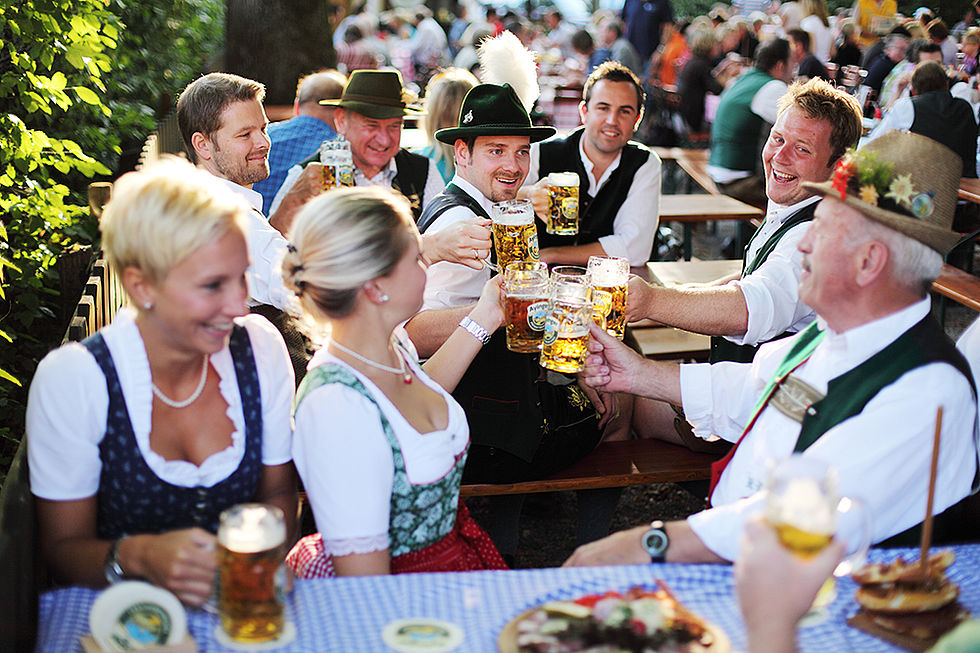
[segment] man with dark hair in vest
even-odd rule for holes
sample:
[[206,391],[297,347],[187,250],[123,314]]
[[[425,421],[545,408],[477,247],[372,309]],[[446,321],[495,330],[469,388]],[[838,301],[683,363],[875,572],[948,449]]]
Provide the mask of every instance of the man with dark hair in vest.
[[707,171],[722,193],[763,209],[767,203],[762,176],[758,173],[758,152],[766,124],[775,124],[777,116],[777,101],[786,91],[788,83],[792,78],[796,63],[788,40],[775,38],[759,46],[755,52],[754,66],[742,74],[722,93],[711,132],[711,149]]
[[[803,330],[814,318],[813,310],[799,297],[798,288],[802,274],[801,255],[796,246],[805,233],[819,198],[806,184],[827,181],[836,163],[861,135],[861,110],[853,97],[819,79],[795,83],[779,101],[779,113],[762,153],[768,203],[766,218],[746,248],[741,274],[705,284],[665,287],[648,284],[638,278],[631,279],[628,296],[627,321],[648,318],[675,327],[712,336],[711,361],[750,362],[759,344]],[[674,408],[661,402],[635,402],[633,426],[638,435],[680,441],[696,450],[703,446],[702,440],[692,437],[685,421],[677,416]]]
[[641,120],[645,94],[637,77],[621,63],[610,61],[602,64],[590,75],[585,84],[579,110],[583,125],[566,137],[551,139],[532,146],[529,173],[520,195],[531,198],[536,214],[546,222],[549,206],[546,176],[553,172],[574,171],[579,177],[579,228],[577,236],[550,235],[538,223],[538,236],[541,260],[550,263],[586,265],[590,256],[611,256],[627,258],[633,266],[643,265],[649,260],[659,216],[661,160],[644,145],[630,141]]
[[[424,206],[443,189],[443,181],[434,163],[426,157],[409,152],[400,145],[404,116],[419,116],[425,112],[408,105],[414,99],[404,90],[400,73],[393,70],[357,70],[352,73],[340,99],[319,101],[322,105],[336,107],[334,119],[338,133],[350,143],[354,167],[354,186],[376,185],[398,190],[410,200],[414,217],[418,219]],[[271,208],[273,212],[295,183],[306,164],[319,160],[319,153],[315,153],[312,157],[291,168],[275,197]],[[288,230],[289,224],[273,224],[285,234]],[[318,189],[311,189],[311,196],[317,194]]]
[[[969,494],[977,473],[976,392],[968,364],[931,315],[928,289],[942,267],[942,258],[960,238],[951,228],[960,174],[959,158],[948,148],[917,134],[891,132],[839,162],[831,182],[805,185],[824,197],[798,249],[804,254],[800,297],[815,309],[820,318],[797,336],[762,346],[752,363],[676,365],[643,359],[599,329],[593,329],[584,378],[599,389],[629,392],[681,404],[699,434],[715,433],[737,444],[712,470],[711,507],[684,520],[637,527],[579,548],[566,564],[579,565],[644,563],[648,561],[715,562],[735,560],[744,521],[763,510],[768,463],[796,454],[821,460],[835,467],[838,494],[863,501],[871,515],[873,543],[916,544],[930,482],[930,462],[938,409],[943,411],[934,504],[935,514],[946,512]],[[958,527],[951,511],[936,520],[937,536],[944,525]],[[858,540],[843,526],[842,540]]]
[[926,136],[954,150],[963,160],[962,177],[977,178],[977,148],[978,128],[972,107],[967,101],[953,96],[948,89],[948,79],[942,66],[934,61],[919,62],[913,70],[911,81],[911,97],[900,99],[895,103],[869,137],[869,142],[892,130],[906,130]]

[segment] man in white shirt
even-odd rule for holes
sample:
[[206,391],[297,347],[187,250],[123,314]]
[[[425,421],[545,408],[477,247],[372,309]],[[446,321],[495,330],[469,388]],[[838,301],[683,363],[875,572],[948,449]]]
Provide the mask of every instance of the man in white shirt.
[[[703,284],[664,287],[649,284],[632,277],[628,295],[627,315],[629,322],[647,318],[675,327],[712,336],[712,361],[728,360],[748,363],[760,344],[799,331],[815,319],[813,311],[799,296],[798,287],[802,274],[801,255],[796,246],[806,230],[819,198],[804,185],[826,181],[847,148],[856,144],[862,130],[859,104],[849,95],[818,78],[794,84],[778,102],[779,113],[763,151],[766,191],[769,202],[766,218],[746,249],[742,274]],[[633,428],[641,435],[675,440],[674,427],[674,409],[662,403],[644,400],[637,402]],[[686,440],[697,447],[698,441]]]
[[[958,157],[945,147],[920,135],[891,132],[838,164],[831,183],[805,184],[808,190],[825,196],[808,231],[798,246],[804,257],[800,296],[818,312],[819,320],[795,337],[763,346],[751,364],[675,365],[644,360],[595,328],[585,373],[586,382],[609,391],[627,391],[681,404],[699,435],[714,433],[738,444],[713,470],[712,507],[683,520],[624,531],[577,550],[566,565],[642,563],[648,561],[713,562],[734,560],[744,520],[763,509],[766,466],[795,452],[827,462],[836,469],[838,494],[862,500],[871,512],[874,542],[909,543],[919,537],[909,530],[920,524],[929,482],[930,455],[938,408],[944,409],[934,509],[938,515],[968,495],[978,470],[975,439],[976,393],[968,365],[931,316],[927,289],[941,270],[942,258],[959,239],[951,229],[959,178]],[[846,542],[853,533],[839,533]]]
[[587,264],[590,255],[628,258],[632,266],[643,265],[649,260],[658,223],[661,174],[661,160],[644,145],[630,141],[641,120],[645,94],[639,81],[629,69],[619,62],[601,63],[585,82],[579,110],[583,125],[566,137],[552,139],[532,146],[529,170],[521,195],[532,199],[538,217],[546,222],[549,208],[547,175],[553,172],[573,171],[579,176],[579,230],[575,236],[550,235],[539,226],[538,233],[541,260],[551,264]]
[[[430,200],[441,191],[444,185],[434,161],[400,147],[404,116],[420,116],[425,112],[409,105],[414,98],[404,90],[400,73],[393,70],[356,70],[351,74],[340,100],[322,100],[319,104],[336,107],[335,120],[337,132],[349,142],[354,166],[353,179],[355,187],[371,185],[395,189],[409,199],[416,221]],[[277,211],[309,162],[319,161],[319,153],[290,169],[272,204],[272,211]],[[291,221],[269,221],[282,232],[287,233]],[[318,186],[306,189],[308,199],[322,191]]]

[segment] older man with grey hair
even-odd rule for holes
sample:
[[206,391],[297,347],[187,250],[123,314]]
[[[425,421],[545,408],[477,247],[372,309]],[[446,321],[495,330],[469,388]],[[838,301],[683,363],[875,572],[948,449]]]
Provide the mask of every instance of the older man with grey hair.
[[[763,346],[750,364],[676,365],[645,360],[595,328],[584,378],[594,387],[682,404],[698,435],[714,433],[736,444],[730,454],[714,465],[709,508],[684,520],[638,527],[579,548],[566,564],[576,565],[638,563],[649,561],[717,562],[734,560],[744,520],[762,509],[767,463],[795,454],[824,461],[836,467],[838,494],[863,500],[872,516],[874,542],[915,543],[930,480],[930,456],[938,409],[942,408],[940,453],[934,507],[940,514],[968,495],[977,472],[976,391],[968,365],[930,313],[928,289],[958,237],[951,229],[960,169],[958,157],[946,147],[916,134],[891,132],[839,162],[831,182],[805,184],[823,197],[809,230],[797,246],[804,256],[800,297],[817,311],[818,320],[796,336]],[[854,535],[845,530],[838,535],[849,541]]]

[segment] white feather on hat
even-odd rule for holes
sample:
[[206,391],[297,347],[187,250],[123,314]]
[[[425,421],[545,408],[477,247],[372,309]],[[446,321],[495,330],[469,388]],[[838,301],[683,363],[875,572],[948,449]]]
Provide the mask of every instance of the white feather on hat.
[[526,111],[530,112],[540,92],[537,80],[536,53],[525,48],[518,38],[509,31],[504,31],[497,37],[483,40],[478,49],[478,54],[481,70],[482,81],[498,85],[509,84],[515,91]]

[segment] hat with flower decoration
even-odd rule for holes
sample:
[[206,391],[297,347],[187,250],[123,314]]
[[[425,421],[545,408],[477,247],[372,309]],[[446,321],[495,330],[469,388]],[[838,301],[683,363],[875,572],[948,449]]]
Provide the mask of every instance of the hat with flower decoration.
[[920,242],[944,255],[952,249],[961,236],[951,230],[962,164],[960,157],[948,148],[925,136],[891,130],[859,150],[851,150],[839,161],[830,182],[821,183],[803,182],[803,187],[815,193],[839,199],[869,218]]

